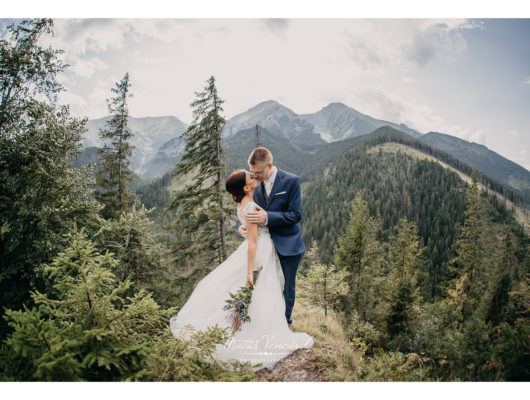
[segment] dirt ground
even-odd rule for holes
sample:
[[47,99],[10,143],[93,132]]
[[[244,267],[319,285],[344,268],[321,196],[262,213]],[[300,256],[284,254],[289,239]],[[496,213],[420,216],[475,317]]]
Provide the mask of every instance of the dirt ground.
[[272,371],[266,368],[256,371],[257,381],[262,382],[315,382],[322,381],[322,376],[318,369],[315,357],[311,349],[302,348],[297,350],[277,363]]

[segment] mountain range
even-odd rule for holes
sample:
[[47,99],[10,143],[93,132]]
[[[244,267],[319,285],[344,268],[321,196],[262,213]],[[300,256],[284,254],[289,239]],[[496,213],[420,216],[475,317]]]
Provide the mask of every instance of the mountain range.
[[[163,175],[165,171],[161,174],[151,173],[145,169],[148,163],[154,159],[165,145],[172,140],[180,136],[188,126],[174,116],[164,116],[162,117],[149,117],[139,118],[129,117],[127,125],[132,134],[131,143],[135,147],[131,159],[131,169],[137,174],[145,179],[153,178]],[[82,145],[86,149],[93,147],[102,147],[103,143],[99,136],[99,130],[104,128],[111,117],[109,116],[103,118],[88,120],[86,127],[87,130],[83,137]],[[178,140],[171,143],[177,151],[181,151]]]
[[[227,168],[245,166],[248,153],[256,144],[256,126],[258,124],[261,144],[270,148],[273,154],[286,153],[289,157],[280,157],[284,160],[290,160],[284,168],[296,172],[292,167],[305,156],[318,154],[329,158],[351,144],[355,139],[368,134],[383,126],[389,126],[436,149],[441,150],[516,192],[524,199],[525,204],[530,204],[530,172],[524,168],[481,145],[463,140],[447,134],[432,132],[423,135],[405,125],[377,119],[361,113],[341,103],[335,102],[312,114],[298,114],[273,100],[269,100],[258,104],[245,112],[237,115],[227,121],[223,131],[223,147],[227,155]],[[186,124],[171,115],[164,117],[129,118],[128,125],[133,134],[132,143],[135,147],[131,161],[131,169],[144,182],[149,182],[169,172],[180,159],[185,146],[180,136],[187,128]],[[95,162],[95,147],[103,146],[97,132],[104,127],[110,116],[103,118],[88,121],[84,140],[85,154],[81,155],[77,163]],[[237,160],[238,164],[232,166],[231,162]]]
[[305,144],[315,144],[324,143],[322,137],[316,132],[314,126],[288,108],[272,100],[261,103],[243,113],[237,115],[227,121],[223,130],[223,137],[230,137],[242,130],[254,127],[258,125],[280,135],[294,143]]
[[410,128],[403,124],[397,124],[387,121],[375,119],[367,115],[361,113],[339,102],[334,102],[323,108],[318,112],[311,114],[302,114],[301,117],[315,127],[315,131],[327,142],[332,142],[342,140],[353,137],[361,136],[372,132],[378,128],[386,125],[408,134],[413,137],[419,137],[422,135],[415,130]]

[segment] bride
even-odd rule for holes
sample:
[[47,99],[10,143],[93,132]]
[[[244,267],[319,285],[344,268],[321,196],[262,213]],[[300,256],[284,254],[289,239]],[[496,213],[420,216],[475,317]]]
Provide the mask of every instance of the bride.
[[[231,326],[227,319],[228,311],[224,310],[225,300],[229,299],[229,292],[234,293],[242,286],[250,284],[254,287],[251,303],[248,310],[250,321],[241,325],[241,329],[234,334],[225,344],[217,344],[213,357],[222,361],[233,359],[243,362],[249,362],[253,365],[262,364],[253,367],[254,371],[263,368],[272,369],[277,362],[299,348],[310,348],[313,344],[313,338],[306,333],[290,331],[285,316],[285,300],[283,294],[284,278],[280,262],[267,227],[247,222],[245,218],[248,211],[253,211],[257,208],[253,200],[254,191],[259,182],[248,171],[241,169],[232,173],[226,180],[226,188],[237,204],[238,219],[242,225],[246,225],[248,237],[228,258],[198,283],[190,297],[176,316],[169,321],[173,337],[185,339],[189,338],[194,330],[203,330],[216,324],[222,328]],[[253,279],[253,270],[262,269],[254,283]]]

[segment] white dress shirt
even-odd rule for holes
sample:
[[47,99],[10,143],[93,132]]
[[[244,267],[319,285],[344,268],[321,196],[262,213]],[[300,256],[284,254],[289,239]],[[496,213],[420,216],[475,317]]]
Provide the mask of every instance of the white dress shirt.
[[[277,167],[273,166],[273,171],[267,180],[264,181],[265,190],[266,190],[267,197],[269,197],[278,171]],[[266,215],[266,219],[265,224],[266,226],[268,222],[268,215]]]
[[267,196],[270,196],[270,193],[274,183],[277,173],[277,168],[275,167],[273,167],[274,169],[272,173],[268,179],[264,181],[265,188],[266,190]]

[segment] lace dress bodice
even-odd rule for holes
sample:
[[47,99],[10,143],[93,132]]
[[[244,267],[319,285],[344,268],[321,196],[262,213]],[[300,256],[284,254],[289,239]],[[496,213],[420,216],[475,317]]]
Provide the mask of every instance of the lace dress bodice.
[[[255,211],[256,209],[256,203],[252,201],[250,201],[245,204],[241,210],[240,212],[238,209],[238,218],[241,225],[246,226],[246,222],[245,218],[246,214],[250,211]],[[263,225],[258,225],[258,235],[263,234],[269,234],[267,226]]]

